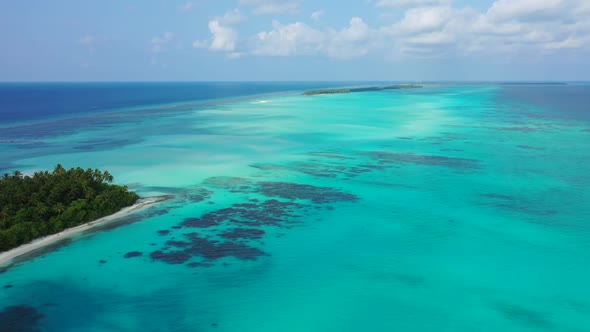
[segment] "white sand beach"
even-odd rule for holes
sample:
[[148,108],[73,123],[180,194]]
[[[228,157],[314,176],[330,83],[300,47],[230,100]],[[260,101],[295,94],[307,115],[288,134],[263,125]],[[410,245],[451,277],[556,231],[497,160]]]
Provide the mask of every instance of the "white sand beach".
[[122,217],[129,215],[148,206],[171,198],[173,196],[167,195],[163,196],[158,196],[142,198],[138,200],[136,204],[122,209],[114,214],[71,228],[65,230],[61,232],[38,239],[8,251],[0,253],[0,267],[8,265],[16,258],[23,255],[52,244],[62,239],[67,238],[98,226],[110,223],[117,220]]

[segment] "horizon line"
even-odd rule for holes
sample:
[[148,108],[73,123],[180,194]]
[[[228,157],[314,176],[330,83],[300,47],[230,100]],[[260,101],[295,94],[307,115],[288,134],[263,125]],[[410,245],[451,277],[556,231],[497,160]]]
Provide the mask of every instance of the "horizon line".
[[590,82],[590,79],[586,80],[521,80],[447,80],[385,80],[381,79],[379,80],[193,80],[131,80],[57,80],[42,80],[36,81],[20,80],[6,81],[0,80],[0,84],[13,83],[322,83],[345,82],[393,82],[398,83],[402,82],[423,83],[571,83],[583,83]]

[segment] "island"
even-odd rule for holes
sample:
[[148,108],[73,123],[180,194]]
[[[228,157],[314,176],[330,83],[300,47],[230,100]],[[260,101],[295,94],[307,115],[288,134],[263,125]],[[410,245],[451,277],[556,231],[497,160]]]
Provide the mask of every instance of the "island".
[[349,88],[326,89],[322,89],[306,91],[303,94],[308,96],[313,95],[338,94],[359,92],[363,92],[380,91],[389,90],[410,89],[423,88],[419,85],[409,84],[398,84],[384,87],[371,87]]
[[31,176],[24,175],[19,171],[15,171],[11,174],[6,173],[0,179],[0,252],[7,251],[42,237],[46,237],[63,231],[115,213],[126,207],[130,207],[138,202],[139,196],[135,193],[129,191],[127,187],[112,184],[113,177],[109,172],[95,169],[72,168],[68,170],[58,164],[52,172],[44,171],[35,173]]

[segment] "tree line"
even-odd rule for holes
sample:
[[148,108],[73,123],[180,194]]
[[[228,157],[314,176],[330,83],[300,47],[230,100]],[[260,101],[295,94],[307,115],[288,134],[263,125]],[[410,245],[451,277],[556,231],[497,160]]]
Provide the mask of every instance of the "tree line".
[[139,197],[136,193],[128,191],[127,187],[112,184],[113,176],[107,171],[102,171],[95,169],[72,168],[68,170],[58,164],[52,172],[45,171],[36,173],[32,176],[25,176],[19,171],[15,171],[11,174],[5,173],[0,179],[0,251],[5,251],[44,236],[57,233],[65,229],[79,225],[114,213],[127,206],[133,205]]

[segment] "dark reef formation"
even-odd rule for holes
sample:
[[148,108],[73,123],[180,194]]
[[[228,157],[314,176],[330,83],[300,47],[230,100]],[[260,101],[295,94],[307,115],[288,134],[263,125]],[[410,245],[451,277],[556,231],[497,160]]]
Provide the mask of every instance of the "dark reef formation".
[[[302,223],[311,212],[323,208],[327,210],[334,208],[328,204],[356,202],[358,198],[354,195],[333,188],[286,182],[254,181],[250,179],[233,177],[214,177],[204,181],[202,186],[246,195],[243,201],[221,208],[206,212],[199,216],[187,218],[171,228],[175,230],[191,229],[199,232],[181,233],[182,239],[178,239],[172,236],[149,255],[152,260],[172,264],[185,264],[189,267],[212,267],[216,261],[227,258],[245,261],[254,261],[261,257],[268,256],[259,246],[264,237],[268,235],[269,228],[289,228]],[[170,236],[173,231],[161,230],[156,233],[162,236]],[[250,195],[267,198],[263,199],[247,197]],[[175,231],[175,236],[180,235]]]
[[478,160],[465,158],[459,158],[443,156],[423,155],[412,153],[384,152],[382,151],[375,151],[366,153],[381,164],[409,164],[445,167],[455,169],[477,169],[481,168]]
[[24,305],[20,305],[16,306],[11,306],[4,308],[4,310],[0,312],[0,332],[36,332],[41,331],[39,325],[41,320],[44,316],[36,309],[32,307]]
[[138,251],[131,251],[133,252],[129,252],[124,255],[124,258],[129,258],[138,257],[143,255],[143,253]]

